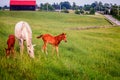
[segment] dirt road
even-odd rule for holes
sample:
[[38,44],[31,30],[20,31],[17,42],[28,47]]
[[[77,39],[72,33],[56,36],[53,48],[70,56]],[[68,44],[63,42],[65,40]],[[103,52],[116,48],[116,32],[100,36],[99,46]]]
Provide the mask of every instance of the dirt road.
[[116,19],[113,17],[111,16],[113,15],[104,15],[105,17],[113,23],[120,26],[120,21]]

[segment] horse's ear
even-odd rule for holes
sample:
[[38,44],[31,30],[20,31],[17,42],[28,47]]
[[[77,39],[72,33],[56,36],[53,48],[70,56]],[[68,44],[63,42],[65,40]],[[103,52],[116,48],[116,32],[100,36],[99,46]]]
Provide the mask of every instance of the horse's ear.
[[66,33],[63,33],[63,35],[66,35]]
[[66,33],[62,33],[62,35],[66,35]]

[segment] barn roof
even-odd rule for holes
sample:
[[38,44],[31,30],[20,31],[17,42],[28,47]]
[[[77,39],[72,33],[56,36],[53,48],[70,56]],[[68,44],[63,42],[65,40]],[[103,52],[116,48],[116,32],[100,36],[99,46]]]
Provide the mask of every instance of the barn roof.
[[36,0],[10,0],[10,5],[36,5]]

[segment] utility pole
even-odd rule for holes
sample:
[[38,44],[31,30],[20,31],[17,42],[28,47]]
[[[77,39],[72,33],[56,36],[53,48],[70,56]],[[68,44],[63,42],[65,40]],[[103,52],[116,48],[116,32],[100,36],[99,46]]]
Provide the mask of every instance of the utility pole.
[[48,2],[47,4],[47,12],[48,10]]
[[61,12],[61,3],[60,6],[60,11],[58,12]]

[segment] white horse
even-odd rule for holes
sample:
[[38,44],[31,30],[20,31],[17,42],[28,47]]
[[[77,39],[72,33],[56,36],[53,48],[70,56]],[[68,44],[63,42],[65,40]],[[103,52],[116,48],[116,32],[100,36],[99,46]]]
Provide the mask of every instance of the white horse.
[[23,21],[18,22],[15,26],[15,35],[19,42],[20,48],[20,53],[23,54],[23,51],[24,47],[23,42],[26,41],[27,47],[27,51],[30,56],[30,57],[34,58],[34,45],[32,45],[32,32],[30,27],[28,23]]

